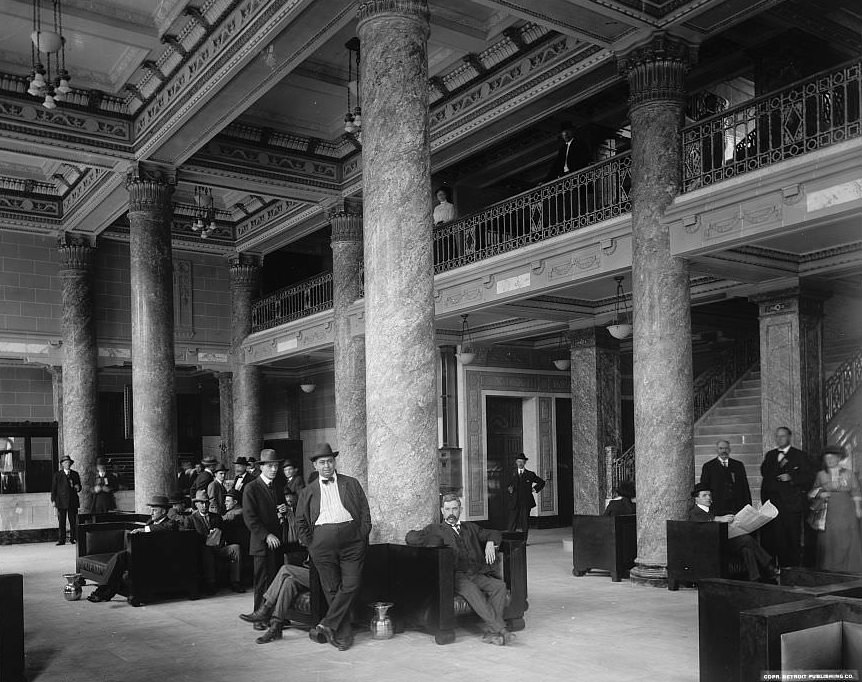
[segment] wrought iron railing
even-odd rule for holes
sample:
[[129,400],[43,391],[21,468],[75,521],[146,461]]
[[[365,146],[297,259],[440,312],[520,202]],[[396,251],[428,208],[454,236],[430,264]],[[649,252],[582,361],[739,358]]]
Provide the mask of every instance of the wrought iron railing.
[[862,384],[862,349],[858,349],[853,356],[840,365],[832,375],[826,379],[824,389],[825,411],[825,419],[827,423],[837,414],[848,400],[852,397]]
[[862,132],[862,63],[856,60],[799,81],[779,91],[762,96],[683,128],[683,192],[689,191],[859,136]]
[[569,232],[630,212],[631,156],[626,152],[579,170],[559,179],[492,205],[485,209],[434,229],[434,262],[435,274],[443,272],[536,242]]
[[252,309],[252,332],[264,330],[331,308],[333,304],[332,272],[326,272],[309,279],[282,289],[256,302]]
[[[732,386],[759,362],[759,338],[746,338],[722,353],[713,365],[697,377],[694,382],[693,392],[694,412],[693,416],[695,423],[704,416]],[[635,447],[634,445],[613,460],[611,464],[612,478],[611,484],[614,488],[621,482],[626,480],[635,481]]]

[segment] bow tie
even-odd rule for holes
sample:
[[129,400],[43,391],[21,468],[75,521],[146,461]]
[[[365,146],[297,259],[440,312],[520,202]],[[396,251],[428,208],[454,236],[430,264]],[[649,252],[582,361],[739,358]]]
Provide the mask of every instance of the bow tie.
[[457,533],[460,533],[460,523],[456,523],[458,524],[449,524],[452,529]]
[[323,485],[327,485],[333,482],[333,480],[331,479],[326,479],[320,478],[321,482]]

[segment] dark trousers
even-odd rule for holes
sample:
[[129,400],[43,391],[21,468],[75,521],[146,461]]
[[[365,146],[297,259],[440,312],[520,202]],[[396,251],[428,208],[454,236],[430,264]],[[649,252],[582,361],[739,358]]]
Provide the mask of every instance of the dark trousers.
[[104,599],[110,599],[122,589],[122,578],[128,567],[128,551],[120,551],[115,554],[106,566],[105,577],[103,581],[94,592]]
[[366,538],[361,536],[358,523],[353,521],[343,523],[315,526],[312,542],[308,549],[318,573],[329,607],[320,624],[330,627],[340,639],[345,640],[351,638],[350,610],[361,583],[361,576],[366,550]]
[[779,516],[764,527],[761,532],[763,544],[770,555],[777,557],[778,566],[802,566],[802,548],[801,544],[803,512],[789,512],[779,509]]
[[216,582],[216,561],[220,559],[228,562],[229,566],[230,583],[235,584],[240,582],[241,566],[240,560],[241,556],[240,551],[240,546],[237,544],[230,544],[223,547],[204,546],[203,559],[204,582],[209,586],[214,586]]
[[77,529],[77,508],[63,508],[57,507],[58,525],[58,541],[64,544],[66,537],[66,518],[68,514],[70,536],[70,540],[75,542],[76,538]]
[[763,549],[756,539],[751,536],[746,534],[729,539],[728,544],[729,550],[741,558],[745,566],[747,576],[750,581],[757,581],[762,575],[766,576],[769,575],[769,569],[772,557],[767,551]]
[[505,582],[492,576],[482,574],[470,575],[458,572],[455,576],[455,592],[463,597],[479,617],[485,622],[485,632],[496,634],[505,629],[506,625],[502,617],[505,604],[507,589]]
[[520,505],[509,510],[508,521],[508,526],[507,530],[512,531],[521,531],[525,533],[525,540],[528,535],[529,529],[529,518],[530,508],[526,505]]
[[262,556],[255,555],[253,564],[254,572],[253,581],[254,585],[253,589],[254,593],[254,610],[257,610],[263,602],[264,598],[264,594],[269,585],[275,577],[283,560],[282,548],[274,550],[267,549],[266,554]]

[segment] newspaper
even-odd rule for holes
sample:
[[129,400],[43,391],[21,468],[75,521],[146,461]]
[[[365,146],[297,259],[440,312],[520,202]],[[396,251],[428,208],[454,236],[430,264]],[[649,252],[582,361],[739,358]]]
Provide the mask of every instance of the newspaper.
[[761,506],[759,510],[756,510],[749,504],[735,514],[733,521],[728,524],[728,537],[732,538],[753,532],[778,516],[778,510],[769,500]]

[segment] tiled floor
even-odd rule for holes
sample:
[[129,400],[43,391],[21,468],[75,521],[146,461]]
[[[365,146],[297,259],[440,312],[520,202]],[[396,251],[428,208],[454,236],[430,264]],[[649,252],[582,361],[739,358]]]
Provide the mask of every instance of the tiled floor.
[[531,532],[529,550],[529,610],[526,615],[527,625],[510,648],[483,644],[475,631],[459,629],[456,643],[439,647],[429,635],[410,631],[387,641],[372,641],[367,633],[358,633],[355,647],[346,653],[312,643],[301,630],[287,630],[281,642],[257,646],[251,627],[236,616],[251,609],[251,595],[223,594],[193,602],[180,599],[134,609],[118,597],[110,603],[68,602],[62,598],[62,573],[73,570],[75,546],[57,547],[50,543],[0,547],[0,573],[19,572],[25,575],[25,639],[30,682],[166,682],[170,680],[220,682],[342,682],[439,682],[442,678],[466,682],[521,680],[540,682],[556,680],[689,682],[697,679],[697,604],[694,590],[670,591],[611,582],[606,575],[571,577],[571,557],[561,548],[566,529]]

